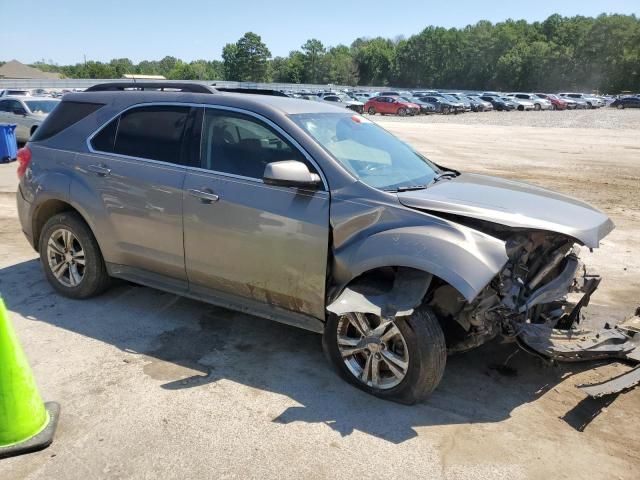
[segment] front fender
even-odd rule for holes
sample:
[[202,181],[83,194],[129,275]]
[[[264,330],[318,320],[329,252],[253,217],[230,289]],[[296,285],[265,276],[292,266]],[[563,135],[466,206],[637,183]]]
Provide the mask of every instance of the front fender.
[[502,270],[508,259],[503,241],[467,227],[445,223],[435,223],[427,225],[395,228],[379,232],[353,243],[340,252],[336,252],[335,259],[342,272],[347,272],[351,278],[343,283],[345,285],[352,279],[372,269],[388,266],[408,267],[425,271],[443,279],[456,289],[469,301],[473,300],[482,289]]

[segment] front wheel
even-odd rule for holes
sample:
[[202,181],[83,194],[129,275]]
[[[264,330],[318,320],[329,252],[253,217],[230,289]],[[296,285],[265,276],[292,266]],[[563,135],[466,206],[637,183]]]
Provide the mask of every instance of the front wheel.
[[536,111],[540,111],[541,110],[541,106],[540,104],[536,104],[535,103],[534,108]]
[[441,111],[443,113],[441,114],[448,115],[450,112],[450,108],[448,107],[443,107]]
[[109,286],[110,280],[105,264],[95,237],[88,226],[77,213],[64,212],[49,219],[44,226],[39,241],[39,250],[42,267],[49,282],[54,289],[66,297],[77,299],[89,298],[103,292]]
[[420,307],[410,316],[387,320],[371,314],[349,313],[341,316],[331,315],[326,323],[323,338],[323,350],[342,378],[357,387],[378,397],[407,404],[412,404],[425,398],[435,389],[442,379],[446,362],[446,346],[443,332],[435,315],[430,309]]
[[621,103],[617,105],[617,109],[622,109],[626,108],[623,106],[625,105]]
[[397,111],[397,113],[398,115],[403,117],[407,115],[407,110],[404,108],[399,108]]

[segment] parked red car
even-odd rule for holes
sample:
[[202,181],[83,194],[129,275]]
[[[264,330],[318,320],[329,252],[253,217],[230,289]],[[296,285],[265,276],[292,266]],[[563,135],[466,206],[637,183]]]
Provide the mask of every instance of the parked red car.
[[568,102],[555,95],[551,94],[540,93],[536,93],[537,96],[544,98],[550,101],[554,110],[564,110],[568,108]]
[[387,96],[379,96],[368,100],[365,105],[365,111],[371,115],[375,115],[376,113],[385,114],[395,114],[400,116],[415,115],[420,112],[420,106],[414,103],[404,101],[397,97]]

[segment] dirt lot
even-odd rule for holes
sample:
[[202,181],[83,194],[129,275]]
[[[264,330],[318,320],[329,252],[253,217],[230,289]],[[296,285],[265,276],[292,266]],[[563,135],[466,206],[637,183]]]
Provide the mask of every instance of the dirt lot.
[[[0,462],[2,479],[171,478],[376,478],[383,477],[444,479],[637,478],[640,463],[638,421],[640,414],[640,389],[600,402],[587,399],[574,386],[628,368],[615,364],[588,371],[593,365],[546,366],[538,359],[521,352],[510,357],[511,376],[494,369],[517,351],[513,344],[492,344],[465,355],[449,358],[443,384],[425,404],[407,407],[377,400],[346,385],[331,372],[323,357],[317,335],[141,287],[120,285],[96,300],[76,302],[54,295],[43,277],[34,253],[20,234],[12,193],[0,193],[0,287],[46,400],[58,400],[64,408],[55,443],[46,451]],[[375,118],[435,161],[454,168],[526,180],[585,199],[609,212],[618,227],[588,259],[606,278],[592,302],[590,322],[603,323],[628,315],[640,301],[640,112],[586,112],[609,129],[572,119],[573,128],[526,126],[539,112],[512,116],[515,126],[499,125],[499,113],[469,114],[444,120]],[[14,190],[15,165],[0,165],[0,192]],[[611,113],[623,113],[624,123],[617,122]]]

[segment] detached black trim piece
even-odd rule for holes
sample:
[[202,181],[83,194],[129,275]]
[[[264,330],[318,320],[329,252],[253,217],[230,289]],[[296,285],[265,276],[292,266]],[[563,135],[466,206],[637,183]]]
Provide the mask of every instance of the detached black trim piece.
[[193,93],[205,93],[207,94],[216,93],[216,89],[210,87],[205,85],[192,83],[166,82],[137,82],[129,81],[127,82],[112,82],[94,85],[86,89],[85,92],[116,91],[124,91],[128,90],[133,91],[158,90],[163,91],[167,89],[174,91]]

